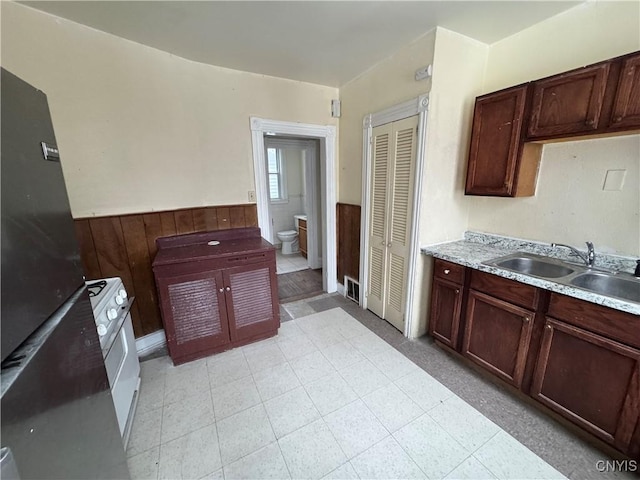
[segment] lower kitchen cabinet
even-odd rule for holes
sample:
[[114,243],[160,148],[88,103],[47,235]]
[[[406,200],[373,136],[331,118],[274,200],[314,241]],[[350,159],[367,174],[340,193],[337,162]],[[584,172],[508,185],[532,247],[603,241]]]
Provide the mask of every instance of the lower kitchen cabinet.
[[466,327],[462,349],[462,353],[476,363],[482,366],[517,388],[521,388],[533,324],[533,312],[480,292],[472,290],[468,293],[468,300],[466,316]]
[[274,247],[259,236],[259,228],[250,228],[193,234],[157,239],[159,250],[153,264],[153,268],[161,306],[161,311],[169,353],[175,365],[203,357],[223,350],[275,335],[280,325],[275,256]]
[[[441,344],[458,352],[463,356],[596,437],[629,456],[640,459],[640,323],[637,316],[557,293],[550,293],[536,287],[437,259],[433,280],[429,333]],[[450,273],[445,279],[444,269]]]
[[547,317],[542,344],[535,371],[531,393],[534,398],[622,451],[629,450],[640,409],[640,351],[587,331]]
[[432,290],[431,313],[431,318],[429,328],[430,334],[446,345],[454,349],[457,349],[463,295],[461,285],[435,278],[433,282]]
[[432,297],[429,327],[430,334],[449,347],[456,349],[458,345],[459,330],[462,312],[465,268],[456,264],[442,260],[436,259],[434,265],[434,277],[432,285]]

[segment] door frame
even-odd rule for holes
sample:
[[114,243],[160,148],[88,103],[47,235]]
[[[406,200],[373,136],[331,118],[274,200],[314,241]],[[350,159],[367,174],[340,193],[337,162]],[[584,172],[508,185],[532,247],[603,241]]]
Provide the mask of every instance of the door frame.
[[262,236],[267,239],[272,238],[272,226],[270,221],[266,171],[264,138],[265,132],[279,136],[293,136],[307,139],[311,138],[320,140],[321,192],[322,202],[321,223],[324,227],[322,231],[322,246],[323,290],[329,293],[337,291],[336,223],[337,188],[335,171],[337,154],[336,147],[336,127],[331,125],[319,125],[280,121],[255,117],[250,117],[254,171],[258,219],[258,225],[261,229]]
[[372,173],[372,128],[388,123],[418,115],[418,132],[416,152],[416,165],[412,204],[411,229],[409,249],[409,260],[406,286],[404,336],[408,338],[412,328],[414,311],[413,307],[416,266],[419,255],[419,239],[420,199],[422,195],[422,180],[424,169],[424,159],[426,147],[426,136],[429,99],[429,94],[424,94],[415,98],[384,110],[366,115],[363,120],[363,153],[362,176],[362,204],[360,246],[360,262],[359,275],[361,288],[360,307],[367,309],[368,273],[369,268],[368,255],[368,242]]

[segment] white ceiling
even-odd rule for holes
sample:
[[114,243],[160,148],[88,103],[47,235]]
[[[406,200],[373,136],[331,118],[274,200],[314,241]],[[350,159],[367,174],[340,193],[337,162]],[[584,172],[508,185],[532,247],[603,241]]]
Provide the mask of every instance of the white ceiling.
[[546,1],[450,1],[119,1],[26,1],[20,3],[100,30],[192,60],[218,66],[337,87],[344,84],[410,42],[438,25],[490,44],[583,2],[562,0]]

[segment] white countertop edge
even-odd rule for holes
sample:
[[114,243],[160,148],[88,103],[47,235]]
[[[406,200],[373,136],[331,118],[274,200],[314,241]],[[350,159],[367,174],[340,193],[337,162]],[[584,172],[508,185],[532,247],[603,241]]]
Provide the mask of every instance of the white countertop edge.
[[504,256],[511,254],[518,251],[462,240],[420,247],[421,253],[489,273],[530,285],[604,306],[636,315],[640,315],[640,305],[623,300],[599,294],[547,280],[487,265],[483,263]]

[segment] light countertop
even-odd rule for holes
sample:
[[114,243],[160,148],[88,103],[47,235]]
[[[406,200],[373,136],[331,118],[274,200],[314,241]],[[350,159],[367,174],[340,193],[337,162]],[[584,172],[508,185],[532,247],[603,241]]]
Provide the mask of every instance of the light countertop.
[[[575,287],[485,264],[497,258],[518,252],[526,252],[566,259],[566,253],[558,250],[551,250],[548,244],[473,232],[467,232],[463,240],[421,247],[421,253],[431,256],[530,285],[633,314],[640,315],[640,304],[591,292]],[[608,255],[598,255],[596,265],[613,270],[628,271],[633,261],[631,258]]]

